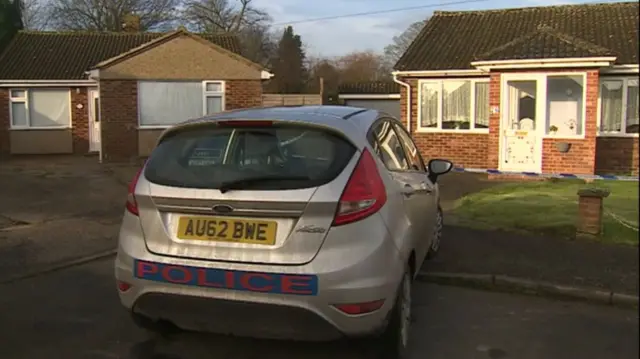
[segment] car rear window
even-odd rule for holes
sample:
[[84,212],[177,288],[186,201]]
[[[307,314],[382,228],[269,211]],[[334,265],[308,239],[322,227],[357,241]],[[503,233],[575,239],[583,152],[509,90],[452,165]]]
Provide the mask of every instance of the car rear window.
[[352,144],[338,135],[326,130],[300,126],[280,125],[265,127],[240,127],[234,128],[213,126],[206,128],[186,129],[164,139],[153,152],[147,162],[144,174],[148,181],[162,185],[187,188],[217,189],[232,183],[243,182],[242,188],[257,190],[274,190],[297,189],[319,186],[332,180],[342,171],[353,155],[356,149]]

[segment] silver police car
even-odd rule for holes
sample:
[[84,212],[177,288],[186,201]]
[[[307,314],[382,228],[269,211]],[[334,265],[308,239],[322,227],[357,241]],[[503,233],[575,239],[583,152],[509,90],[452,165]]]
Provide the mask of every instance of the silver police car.
[[425,258],[434,255],[439,248],[443,220],[437,178],[452,169],[452,162],[433,158],[426,166],[413,140],[397,119],[375,110],[338,106],[306,106],[250,109],[227,112],[179,124],[162,133],[157,146],[130,185],[114,269],[120,298],[138,326],[165,334],[178,329],[280,339],[321,340],[365,337],[374,339],[380,353],[387,359],[406,357],[411,317],[412,282]]

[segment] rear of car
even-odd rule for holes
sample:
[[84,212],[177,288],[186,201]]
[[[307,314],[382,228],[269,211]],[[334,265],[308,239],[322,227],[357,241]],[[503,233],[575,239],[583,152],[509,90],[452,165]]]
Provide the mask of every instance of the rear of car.
[[346,121],[338,126],[316,121],[227,119],[200,122],[178,126],[166,132],[145,165],[131,183],[119,239],[116,273],[121,301],[136,317],[156,323],[170,323],[182,329],[272,338],[323,340],[372,334],[384,329],[406,265],[380,212],[389,203],[384,174],[379,171],[378,164],[355,127],[345,132]]

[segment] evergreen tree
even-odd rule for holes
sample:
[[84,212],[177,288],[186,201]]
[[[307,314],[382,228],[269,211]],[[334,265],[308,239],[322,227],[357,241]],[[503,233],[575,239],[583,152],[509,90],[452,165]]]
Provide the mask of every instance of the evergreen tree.
[[302,42],[300,36],[295,34],[292,27],[288,26],[285,30],[281,39],[275,56],[271,62],[271,69],[275,76],[270,85],[270,90],[285,94],[298,93],[304,93],[307,81],[308,72],[305,66],[305,54],[302,48]]
[[19,30],[23,29],[22,16],[22,4],[20,0],[0,0],[0,52],[1,54],[5,47]]

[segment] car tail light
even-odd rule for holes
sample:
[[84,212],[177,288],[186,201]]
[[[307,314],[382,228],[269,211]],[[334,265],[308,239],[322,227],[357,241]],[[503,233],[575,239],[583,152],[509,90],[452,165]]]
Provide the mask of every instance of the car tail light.
[[117,281],[118,290],[121,292],[125,292],[129,290],[132,286],[131,284],[123,281]]
[[357,315],[369,313],[373,312],[381,308],[384,304],[385,300],[378,300],[376,301],[363,303],[343,304],[337,304],[333,306],[342,312],[349,315]]
[[365,149],[362,154],[340,198],[336,215],[333,222],[334,227],[354,222],[365,218],[377,212],[385,203],[387,199],[386,192],[382,178],[380,177],[376,163],[370,152]]
[[128,187],[128,191],[126,205],[126,209],[132,214],[138,216],[139,214],[138,206],[135,197],[135,190],[140,176],[144,167],[143,165],[138,171],[130,183]]

